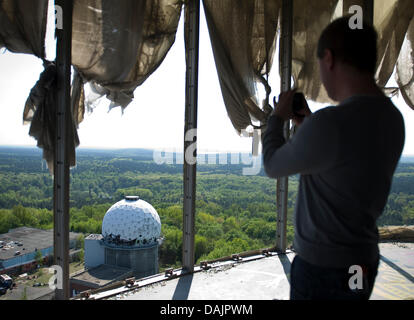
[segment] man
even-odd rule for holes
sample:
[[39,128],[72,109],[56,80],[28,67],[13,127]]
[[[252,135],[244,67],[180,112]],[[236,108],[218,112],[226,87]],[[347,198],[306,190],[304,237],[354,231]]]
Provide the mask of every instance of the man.
[[[402,152],[405,136],[403,119],[400,112],[376,85],[374,78],[377,55],[376,43],[377,35],[374,28],[364,23],[363,29],[352,30],[349,26],[349,16],[334,21],[322,32],[318,45],[318,57],[321,79],[330,98],[340,103],[337,107],[329,107],[312,114],[305,102],[302,114],[306,116],[303,121],[292,113],[292,105],[294,90],[283,93],[273,111],[263,141],[263,156],[265,172],[269,177],[276,178],[301,173],[294,219],[295,234],[294,248],[297,253],[291,267],[291,299],[368,299],[372,291],[379,263],[378,234],[376,222],[386,204],[394,172]],[[290,119],[297,123],[298,129],[292,139],[286,142],[283,136],[283,122]]]

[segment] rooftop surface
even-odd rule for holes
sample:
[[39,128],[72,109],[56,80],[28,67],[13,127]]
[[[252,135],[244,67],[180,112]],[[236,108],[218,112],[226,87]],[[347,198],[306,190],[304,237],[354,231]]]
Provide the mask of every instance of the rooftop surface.
[[128,277],[132,276],[132,270],[125,268],[118,267],[106,265],[100,265],[98,267],[86,270],[72,276],[71,279],[72,282],[92,287],[93,288],[98,288]]
[[[19,228],[13,229],[8,232],[4,234],[0,234],[0,241],[3,241],[3,248],[0,249],[0,260],[6,260],[14,257],[16,252],[16,251],[20,251],[21,255],[27,254],[32,252],[36,249],[43,249],[53,247],[53,230],[45,230],[33,228],[25,227],[21,227]],[[69,236],[70,240],[75,240],[78,235],[77,233],[70,232]],[[18,245],[20,242],[21,246]]]
[[[108,297],[111,292],[96,294],[95,299],[105,298],[121,300],[274,300],[288,300],[290,287],[289,283],[290,277],[290,267],[295,255],[292,251],[284,255],[276,255],[246,262],[231,262],[223,263],[218,267],[214,267],[206,271],[202,271],[170,280],[144,286],[134,290],[118,290],[118,293]],[[414,299],[414,243],[380,243],[380,250],[381,257],[378,274],[373,292],[370,300],[395,300]]]

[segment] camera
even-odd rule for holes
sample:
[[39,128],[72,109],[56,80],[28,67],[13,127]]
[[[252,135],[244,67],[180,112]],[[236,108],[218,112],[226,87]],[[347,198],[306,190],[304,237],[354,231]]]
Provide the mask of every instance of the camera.
[[305,106],[306,105],[305,101],[306,101],[304,94],[301,92],[296,92],[293,97],[292,110],[293,114],[297,117],[304,117],[304,115],[298,113],[298,111],[302,110]]

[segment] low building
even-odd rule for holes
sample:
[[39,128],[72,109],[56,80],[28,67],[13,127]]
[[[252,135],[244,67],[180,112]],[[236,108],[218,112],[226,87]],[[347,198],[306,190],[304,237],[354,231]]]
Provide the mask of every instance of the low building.
[[86,290],[105,286],[115,281],[123,280],[129,277],[143,278],[158,273],[158,249],[161,239],[161,222],[158,214],[154,208],[147,202],[134,196],[129,196],[114,204],[105,214],[102,224],[102,234],[92,234],[85,238],[84,255],[85,271],[71,277],[71,293],[77,293]]
[[[45,230],[27,227],[19,227],[21,228],[11,229],[8,233],[0,234],[0,274],[17,274],[33,270],[37,265],[36,257],[40,251],[44,263],[48,263],[49,259],[53,256],[53,239],[54,237],[53,230]],[[76,247],[76,240],[79,234],[70,232],[70,250]]]
[[101,287],[107,286],[113,283],[132,277],[133,273],[132,269],[102,264],[100,266],[90,269],[83,270],[75,274],[71,275],[70,283],[71,295],[74,296],[83,291],[93,289],[97,289]]

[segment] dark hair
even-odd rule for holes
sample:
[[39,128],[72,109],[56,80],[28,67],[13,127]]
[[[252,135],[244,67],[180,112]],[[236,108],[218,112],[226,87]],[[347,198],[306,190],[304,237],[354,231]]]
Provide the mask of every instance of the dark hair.
[[326,48],[330,50],[335,58],[340,60],[345,63],[354,67],[360,71],[375,74],[377,59],[377,33],[373,26],[364,21],[362,29],[352,29],[349,24],[350,16],[345,16],[335,20],[324,29],[319,39],[317,51],[318,58],[322,59]]

